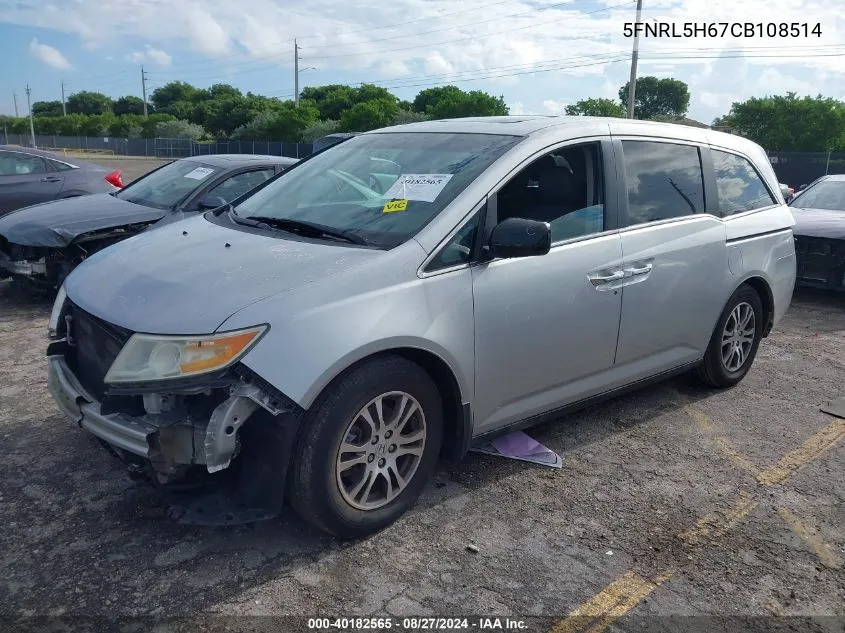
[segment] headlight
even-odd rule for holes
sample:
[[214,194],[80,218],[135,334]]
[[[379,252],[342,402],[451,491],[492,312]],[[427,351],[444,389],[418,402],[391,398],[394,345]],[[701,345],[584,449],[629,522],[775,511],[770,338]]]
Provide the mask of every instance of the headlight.
[[54,302],[48,324],[49,337],[53,337],[56,336],[58,329],[59,321],[67,296],[64,285],[64,283],[60,288]]
[[269,326],[263,325],[246,329],[201,336],[165,336],[142,334],[134,334],[120,352],[105,376],[105,383],[140,382],[171,379],[203,374],[224,369],[238,360],[256,343],[267,330]]

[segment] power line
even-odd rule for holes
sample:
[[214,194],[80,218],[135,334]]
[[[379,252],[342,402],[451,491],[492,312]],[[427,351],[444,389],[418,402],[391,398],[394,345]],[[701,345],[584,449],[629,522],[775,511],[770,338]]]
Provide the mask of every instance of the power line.
[[[476,22],[420,32],[370,40],[352,43],[349,45],[362,45],[366,44],[399,39],[403,39],[458,29],[468,27],[472,27],[493,22],[499,22],[503,20],[538,13],[563,6],[572,4],[571,0],[561,2],[525,11],[518,12]],[[317,48],[336,48],[338,44],[330,44],[311,47],[306,47],[306,51]],[[617,7],[611,6],[582,14],[587,15],[615,8]],[[616,6],[619,7],[632,4],[632,0]]]
[[[561,18],[518,27],[514,27],[499,31],[477,35],[473,35],[440,42],[429,43],[399,48],[384,49],[362,53],[350,53],[308,57],[312,60],[331,59],[343,57],[345,58],[365,55],[370,55],[382,53],[403,51],[421,48],[429,48],[446,44],[471,40],[478,40],[502,34],[509,34],[515,31],[523,30],[556,23],[570,18],[566,16]],[[592,11],[583,13],[582,15],[589,15],[633,4],[633,0],[627,2],[602,8]]]
[[[447,13],[429,16],[387,25],[349,31],[338,31],[315,35],[297,36],[297,38],[288,38],[284,40],[278,40],[271,45],[250,51],[246,51],[218,58],[210,63],[216,63],[228,59],[233,59],[246,55],[254,54],[263,51],[268,52],[274,50],[283,45],[291,43],[295,39],[300,40],[335,37],[373,31],[378,31],[393,28],[404,28],[408,25],[434,19],[439,19],[450,16],[474,11],[511,2],[513,0],[499,0],[494,2]],[[193,60],[173,65],[179,68],[186,66],[199,64],[200,65],[208,64],[210,60]],[[460,25],[452,28],[462,28]],[[548,7],[534,10],[543,10]],[[260,61],[258,60],[246,60],[250,61]]]

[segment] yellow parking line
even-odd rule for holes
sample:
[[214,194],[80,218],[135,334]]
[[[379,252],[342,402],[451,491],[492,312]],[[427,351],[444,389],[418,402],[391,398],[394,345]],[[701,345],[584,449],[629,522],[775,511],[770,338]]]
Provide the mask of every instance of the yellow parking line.
[[701,517],[693,527],[681,534],[680,538],[691,544],[697,544],[705,540],[713,540],[722,536],[734,527],[754,509],[758,502],[747,493],[743,491],[734,499],[726,510],[713,512]]
[[573,633],[582,629],[586,626],[593,625],[588,629],[589,633],[600,633],[613,621],[623,616],[672,575],[670,571],[651,581],[644,578],[633,571],[629,571],[606,586],[603,590],[571,612],[567,618],[558,622],[548,633]]
[[834,569],[838,569],[842,567],[842,560],[837,554],[834,549],[825,544],[813,529],[803,524],[800,519],[785,507],[778,507],[777,511],[792,531],[797,535],[808,545],[812,548],[824,566]]
[[742,454],[728,438],[720,434],[716,426],[708,416],[700,410],[692,405],[686,405],[685,409],[690,416],[697,427],[710,437],[723,453],[725,453],[736,466],[757,478],[761,471],[746,457]]
[[812,436],[800,447],[788,453],[774,465],[762,471],[758,476],[758,480],[761,484],[772,485],[783,483],[788,477],[835,445],[845,434],[845,420],[837,418],[829,425]]

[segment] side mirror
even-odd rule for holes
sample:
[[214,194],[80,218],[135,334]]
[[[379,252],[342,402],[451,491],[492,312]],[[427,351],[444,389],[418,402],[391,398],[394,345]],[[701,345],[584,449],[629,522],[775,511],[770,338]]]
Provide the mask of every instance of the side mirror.
[[495,226],[491,234],[487,250],[493,257],[504,258],[514,258],[544,255],[549,252],[551,245],[551,232],[550,227],[547,223],[523,218],[508,218]]
[[229,203],[223,198],[219,196],[214,195],[210,195],[205,197],[199,201],[198,205],[200,209],[213,209],[218,208]]

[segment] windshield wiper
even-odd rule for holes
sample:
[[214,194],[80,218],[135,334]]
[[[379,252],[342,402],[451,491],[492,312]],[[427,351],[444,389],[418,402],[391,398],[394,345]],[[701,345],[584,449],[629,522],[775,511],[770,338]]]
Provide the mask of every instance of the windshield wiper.
[[262,225],[308,237],[322,237],[354,244],[366,246],[367,242],[362,238],[347,230],[340,230],[316,223],[288,218],[278,218],[266,216],[237,216],[236,222],[252,221],[258,225]]

